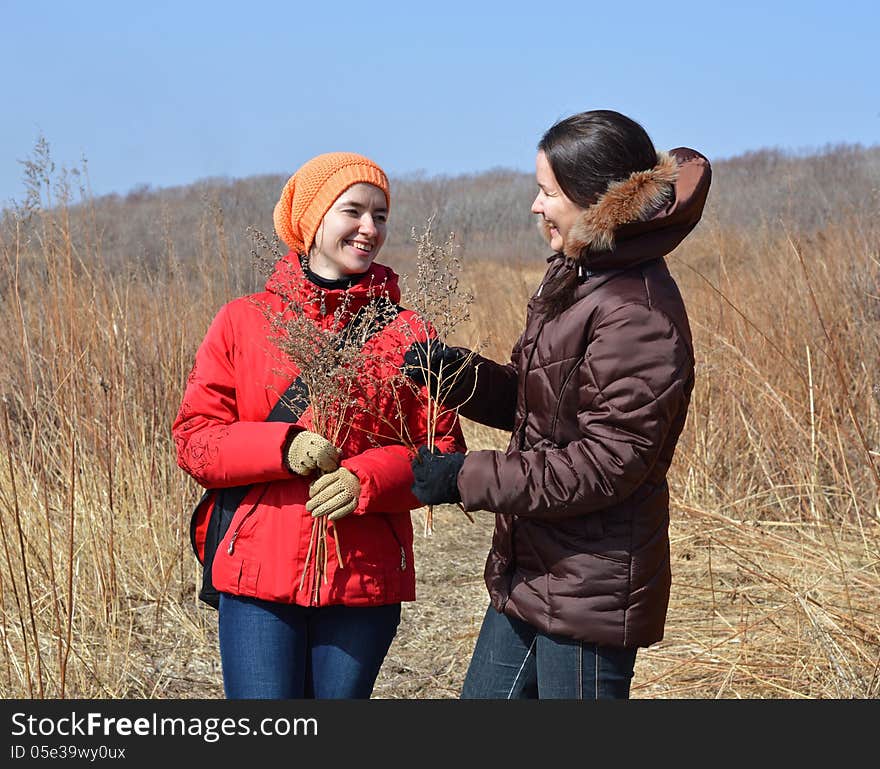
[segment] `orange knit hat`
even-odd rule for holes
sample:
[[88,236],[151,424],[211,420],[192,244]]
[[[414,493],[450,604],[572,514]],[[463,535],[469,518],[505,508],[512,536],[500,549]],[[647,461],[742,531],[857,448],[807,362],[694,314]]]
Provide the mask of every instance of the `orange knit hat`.
[[338,197],[347,189],[356,183],[369,183],[384,191],[387,205],[390,210],[389,183],[384,171],[374,162],[359,154],[343,152],[336,152],[318,155],[301,166],[287,182],[274,209],[274,224],[276,232],[288,247],[299,253],[308,254],[322,219]]

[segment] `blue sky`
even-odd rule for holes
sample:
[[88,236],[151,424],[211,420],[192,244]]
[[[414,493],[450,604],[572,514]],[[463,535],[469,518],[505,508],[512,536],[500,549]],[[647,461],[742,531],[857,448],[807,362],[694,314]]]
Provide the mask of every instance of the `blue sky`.
[[0,59],[4,88],[0,118],[0,206],[24,197],[20,160],[29,156],[39,135],[46,137],[57,165],[76,167],[85,156],[94,193],[125,192],[138,185],[171,186],[213,176],[242,177],[260,173],[290,173],[311,156],[326,151],[351,149],[371,156],[391,173],[457,174],[499,167],[532,170],[536,140],[554,120],[585,109],[614,108],[642,122],[660,148],[691,145],[715,160],[766,146],[805,150],[839,142],[880,143],[880,2],[857,0],[850,2],[640,2],[488,2],[449,0],[428,3],[244,0],[240,2],[0,0]]

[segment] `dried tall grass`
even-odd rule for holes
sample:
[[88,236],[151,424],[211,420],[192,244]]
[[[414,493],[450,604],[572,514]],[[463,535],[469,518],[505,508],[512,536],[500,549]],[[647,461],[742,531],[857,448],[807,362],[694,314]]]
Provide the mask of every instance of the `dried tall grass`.
[[[199,570],[188,544],[188,517],[199,490],[176,465],[169,431],[196,348],[220,303],[251,289],[254,279],[230,245],[222,207],[209,204],[195,225],[202,233],[194,250],[184,250],[160,217],[148,229],[150,260],[107,261],[106,210],[89,202],[86,178],[54,173],[46,151],[31,159],[29,199],[0,227],[0,319],[6,332],[0,380],[0,697],[222,697],[214,613],[196,599]],[[639,653],[633,697],[765,698],[876,697],[880,691],[879,463],[880,459],[880,256],[877,217],[854,211],[815,229],[778,225],[733,230],[711,215],[669,261],[691,312],[699,372],[689,419],[671,473],[673,590],[665,641]],[[419,601],[405,605],[402,625],[376,686],[377,697],[456,697],[487,601],[481,575],[492,527],[491,515],[479,514],[474,525],[462,525],[458,509],[443,506],[434,538],[416,541]],[[526,300],[543,270],[540,247],[516,238],[479,250],[473,234],[464,261],[464,280],[476,293],[471,322],[451,342],[487,339],[486,354],[503,360],[521,327]],[[502,447],[507,436],[464,423],[470,448]],[[73,200],[76,183],[84,188],[83,200]]]

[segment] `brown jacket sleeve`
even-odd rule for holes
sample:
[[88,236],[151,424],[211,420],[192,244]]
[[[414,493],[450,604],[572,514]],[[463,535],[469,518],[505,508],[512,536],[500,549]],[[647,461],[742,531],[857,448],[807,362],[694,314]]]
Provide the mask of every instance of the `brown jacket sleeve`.
[[460,415],[473,421],[495,428],[509,431],[513,429],[517,397],[520,342],[518,341],[513,348],[509,364],[501,364],[476,354],[468,368],[459,381],[444,405],[458,406]]
[[479,451],[468,454],[457,480],[466,510],[480,510],[548,519],[582,515],[618,503],[632,493],[644,481],[660,454],[671,425],[687,405],[693,373],[692,353],[673,322],[662,312],[641,304],[630,304],[616,309],[598,323],[578,371],[578,403],[577,424],[582,437],[563,446],[524,451]]

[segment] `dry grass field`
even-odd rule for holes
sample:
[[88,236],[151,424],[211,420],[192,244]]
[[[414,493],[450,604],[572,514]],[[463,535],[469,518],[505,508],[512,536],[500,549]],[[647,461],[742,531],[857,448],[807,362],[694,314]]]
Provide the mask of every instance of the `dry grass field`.
[[[839,149],[812,157],[757,155],[718,164],[707,217],[669,261],[689,308],[698,358],[697,386],[671,475],[673,588],[665,640],[638,655],[633,692],[635,698],[876,698],[880,692],[880,319],[880,152]],[[266,230],[276,185],[223,184],[201,189],[91,201],[84,176],[53,170],[46,146],[39,146],[26,166],[27,199],[3,215],[0,237],[0,327],[3,331],[0,383],[0,694],[5,698],[222,698],[215,613],[195,599],[199,570],[188,543],[189,512],[200,490],[176,465],[170,430],[196,347],[220,304],[256,287],[244,225]],[[526,299],[538,282],[545,254],[529,222],[530,181],[522,176],[499,174],[455,180],[403,180],[392,216],[400,218],[382,260],[404,273],[414,254],[406,232],[439,209],[436,228],[455,228],[475,301],[471,321],[453,342],[484,344],[487,354],[502,360],[519,333]],[[419,599],[404,606],[403,623],[375,687],[378,698],[456,698],[487,601],[481,574],[492,531],[492,516],[478,514],[472,524],[454,506],[436,509],[434,535],[421,536],[424,511],[414,511]],[[507,436],[464,422],[470,448],[503,447]]]

